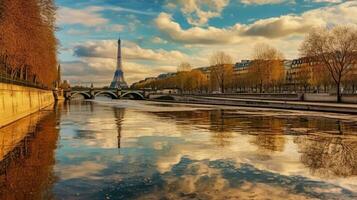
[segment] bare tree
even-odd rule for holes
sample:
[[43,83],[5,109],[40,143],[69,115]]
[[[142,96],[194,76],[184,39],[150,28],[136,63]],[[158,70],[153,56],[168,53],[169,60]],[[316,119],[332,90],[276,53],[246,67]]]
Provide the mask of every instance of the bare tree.
[[311,67],[307,64],[303,64],[305,65],[302,65],[296,75],[296,77],[298,84],[304,88],[304,93],[306,93],[307,92],[307,88],[311,85],[312,79],[312,75],[311,77],[312,72],[311,71]]
[[187,86],[189,77],[188,75],[192,68],[190,64],[186,62],[182,62],[177,68],[177,76],[176,74],[177,85],[180,89],[181,93],[183,93],[186,88],[187,90]]
[[312,67],[312,77],[311,81],[313,85],[317,87],[317,92],[321,91],[320,90],[321,85],[322,86],[324,90],[322,91],[326,92],[329,85],[331,85],[331,77],[329,76],[329,72],[326,70],[324,66],[320,64],[317,64]]
[[180,63],[180,64],[177,68],[177,72],[191,71],[192,67],[190,64],[191,63],[185,62],[184,62]]
[[233,72],[232,57],[224,52],[216,52],[216,53],[212,55],[210,59],[211,69],[211,82],[213,82],[217,83],[218,87],[219,87],[222,93],[224,93],[226,88],[232,80],[233,74]]
[[326,70],[328,70],[331,77],[336,86],[337,102],[341,102],[341,83],[351,70],[353,66],[357,64],[357,30],[356,26],[337,26],[331,29],[325,28],[321,28],[313,29],[305,38],[301,46],[300,51],[303,56],[308,57],[312,57],[316,59],[323,64]]
[[343,82],[344,82],[344,84],[348,85],[351,93],[356,93],[357,79],[357,65],[355,65],[351,71],[347,76]]
[[283,78],[284,69],[282,59],[283,61],[283,56],[281,52],[280,52],[275,48],[263,43],[259,43],[254,47],[252,59],[253,59],[252,65],[249,70],[250,77],[255,84],[259,85],[260,91],[261,93],[264,87],[271,84],[278,82]]

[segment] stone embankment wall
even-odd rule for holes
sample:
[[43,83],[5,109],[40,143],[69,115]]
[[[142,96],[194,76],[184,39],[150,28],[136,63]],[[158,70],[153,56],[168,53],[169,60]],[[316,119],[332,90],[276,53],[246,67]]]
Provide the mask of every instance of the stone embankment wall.
[[[300,101],[301,96],[301,92],[300,94],[289,94],[259,93],[229,93],[225,94],[205,94],[207,95],[202,94],[199,96],[221,97],[244,99],[265,100],[271,100],[292,101]],[[305,101],[312,102],[322,102],[335,103],[337,99],[337,96],[335,95],[323,93],[305,93],[304,96]],[[345,103],[353,103],[353,104],[357,103],[357,94],[343,94],[342,97],[342,102]]]
[[[179,103],[200,104],[211,105],[234,106],[252,107],[259,108],[272,108],[292,110],[318,111],[327,112],[341,113],[350,114],[357,114],[357,104],[344,104],[324,102],[318,102],[296,101],[278,100],[243,98],[236,98],[224,96],[203,96],[195,95],[197,96],[189,95],[150,95],[149,100],[154,101],[164,102]],[[350,101],[353,102],[353,96],[350,96]]]
[[28,115],[38,111],[44,108],[49,106],[54,103],[54,97],[52,91],[16,85],[5,83],[0,83],[0,128],[22,118]]

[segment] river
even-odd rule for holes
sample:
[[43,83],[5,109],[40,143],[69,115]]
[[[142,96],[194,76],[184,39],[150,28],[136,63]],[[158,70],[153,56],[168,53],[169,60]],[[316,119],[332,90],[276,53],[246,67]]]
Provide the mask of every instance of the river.
[[266,109],[170,104],[141,101],[99,99],[95,101],[75,101],[63,103],[23,119],[0,130],[0,168],[0,199],[357,199],[357,117],[352,115]]

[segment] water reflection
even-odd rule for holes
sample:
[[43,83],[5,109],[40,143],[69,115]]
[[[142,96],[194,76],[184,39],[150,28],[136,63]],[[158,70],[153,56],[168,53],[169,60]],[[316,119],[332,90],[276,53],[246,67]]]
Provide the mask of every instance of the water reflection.
[[[0,134],[3,139],[2,142],[2,147],[7,146],[12,149],[3,158],[0,162],[1,169],[0,182],[0,199],[53,199],[54,197],[52,191],[53,184],[57,179],[53,171],[53,167],[55,164],[54,150],[56,149],[56,144],[58,137],[57,120],[59,116],[55,112],[49,111],[44,111],[20,120],[0,130]],[[15,140],[17,144],[13,143]]]
[[[198,107],[189,107],[130,101],[95,100],[97,101],[74,101],[64,104],[59,111],[46,116],[38,125],[41,129],[35,130],[35,135],[27,145],[32,145],[37,157],[21,157],[15,162],[12,170],[26,167],[21,164],[28,160],[45,163],[39,167],[43,172],[28,170],[28,176],[39,176],[38,186],[34,186],[31,192],[36,193],[36,198],[75,199],[264,199],[268,196],[272,199],[355,199],[357,194],[357,181],[356,166],[357,146],[356,123],[349,120],[310,116],[288,114],[281,111],[239,110]],[[22,190],[27,195],[29,186],[17,181],[9,182],[12,177],[3,180],[1,197],[12,197],[10,191]],[[49,138],[44,137],[46,145],[41,144],[41,137],[50,134]],[[56,127],[60,128],[60,138],[56,146],[58,131]],[[10,175],[7,171],[3,177]],[[6,169],[11,170],[8,164]]]
[[302,137],[298,137],[294,139],[294,142],[298,144],[299,151],[301,154],[301,162],[305,165],[310,169],[312,174],[315,174],[319,176],[334,177],[340,177],[357,176],[357,140],[349,138],[334,137],[308,136],[304,136]]

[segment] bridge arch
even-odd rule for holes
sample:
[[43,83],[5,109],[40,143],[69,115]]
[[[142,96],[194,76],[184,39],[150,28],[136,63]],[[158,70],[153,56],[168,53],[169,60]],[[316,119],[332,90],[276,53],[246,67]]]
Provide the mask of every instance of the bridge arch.
[[135,91],[128,91],[130,92],[126,92],[120,96],[122,97],[120,98],[128,97],[132,96],[135,100],[143,100],[146,98],[143,96],[144,95],[140,93]]
[[96,92],[94,95],[95,97],[101,95],[101,94],[110,96],[112,99],[118,99],[118,96],[112,91],[98,91],[100,92]]
[[72,93],[71,94],[71,98],[72,98],[77,95],[81,95],[86,99],[91,99],[91,95],[89,93],[85,92],[74,92]]

